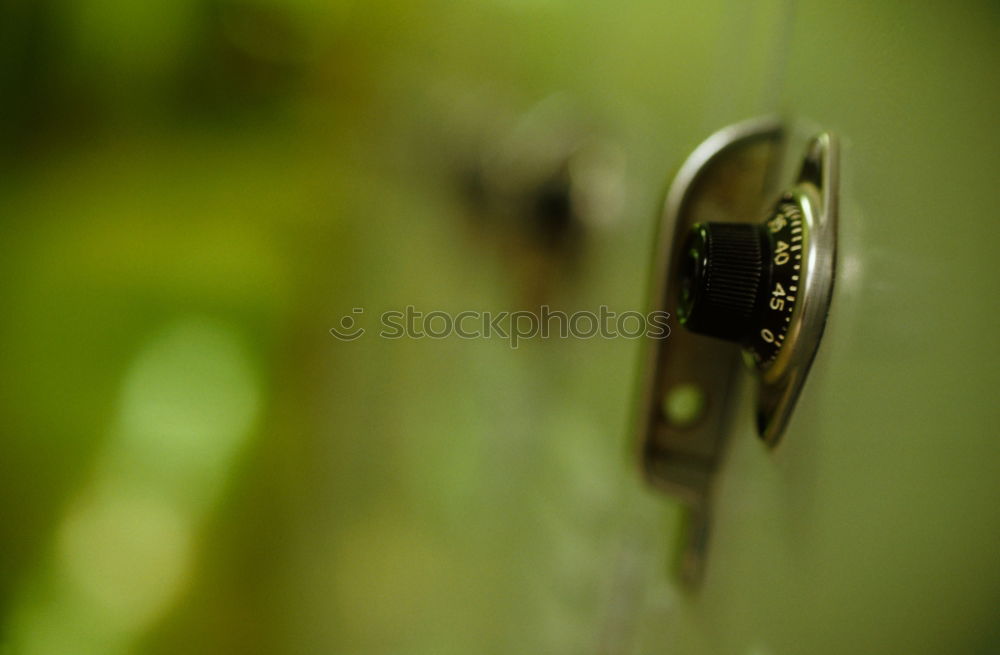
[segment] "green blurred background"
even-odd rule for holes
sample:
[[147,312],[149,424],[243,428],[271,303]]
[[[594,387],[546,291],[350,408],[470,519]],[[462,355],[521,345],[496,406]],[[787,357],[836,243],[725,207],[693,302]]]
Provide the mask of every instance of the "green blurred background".
[[[413,2],[158,0],[15,0],[0,7],[0,167],[0,371],[0,613],[3,653],[323,653],[620,652],[635,640],[633,608],[649,597],[647,581],[665,579],[669,512],[641,490],[626,436],[637,344],[627,340],[535,340],[513,350],[502,340],[335,340],[328,331],[355,307],[366,308],[365,322],[386,309],[587,309],[642,310],[650,236],[667,173],[721,116],[701,116],[683,96],[723,84],[715,52],[724,36],[724,5],[586,4],[557,1]],[[584,178],[605,191],[572,212],[564,206],[572,190],[564,163],[586,150]],[[554,189],[556,211],[532,213],[540,188]]]

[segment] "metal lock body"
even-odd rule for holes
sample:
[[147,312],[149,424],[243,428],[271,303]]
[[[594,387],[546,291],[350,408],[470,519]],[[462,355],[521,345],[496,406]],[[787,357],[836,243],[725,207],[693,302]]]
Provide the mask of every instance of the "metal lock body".
[[[700,576],[706,541],[712,477],[718,465],[729,420],[747,420],[730,414],[729,399],[741,364],[753,370],[756,390],[756,428],[763,441],[772,448],[781,439],[818,347],[832,295],[836,256],[837,190],[837,142],[826,132],[810,139],[794,178],[782,184],[782,153],[788,150],[788,132],[779,120],[764,117],[727,127],[706,140],[684,164],[670,189],[661,222],[650,307],[676,315],[685,329],[674,330],[669,338],[653,343],[644,364],[638,428],[643,468],[651,483],[683,499],[692,509],[693,524],[682,564],[682,577],[692,583]],[[681,396],[691,397],[684,412],[677,409]]]

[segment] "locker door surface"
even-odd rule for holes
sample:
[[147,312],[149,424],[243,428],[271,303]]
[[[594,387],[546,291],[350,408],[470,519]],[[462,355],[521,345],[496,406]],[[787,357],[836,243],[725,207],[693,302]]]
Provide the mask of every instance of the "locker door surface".
[[999,224],[993,196],[1000,159],[997,121],[1000,15],[995,4],[971,2],[931,6],[912,3],[826,3],[804,0],[795,4],[784,62],[775,71],[782,115],[800,131],[830,130],[840,138],[842,179],[838,273],[825,337],[783,442],[772,452],[753,434],[751,382],[745,378],[737,399],[735,429],[719,476],[707,570],[700,589],[679,595],[646,612],[647,646],[652,652],[768,654],[815,653],[994,653],[1000,643],[996,614],[1000,591],[997,424],[998,349],[996,340]]

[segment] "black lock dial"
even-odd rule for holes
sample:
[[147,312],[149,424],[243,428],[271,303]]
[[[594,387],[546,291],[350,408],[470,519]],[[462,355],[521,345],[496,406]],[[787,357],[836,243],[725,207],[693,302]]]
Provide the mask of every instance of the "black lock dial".
[[739,343],[751,353],[756,364],[764,367],[776,358],[786,338],[797,303],[807,231],[802,212],[794,195],[787,194],[780,199],[770,217],[761,224],[737,223],[700,223],[693,226],[682,249],[678,316],[681,324],[694,332]]

